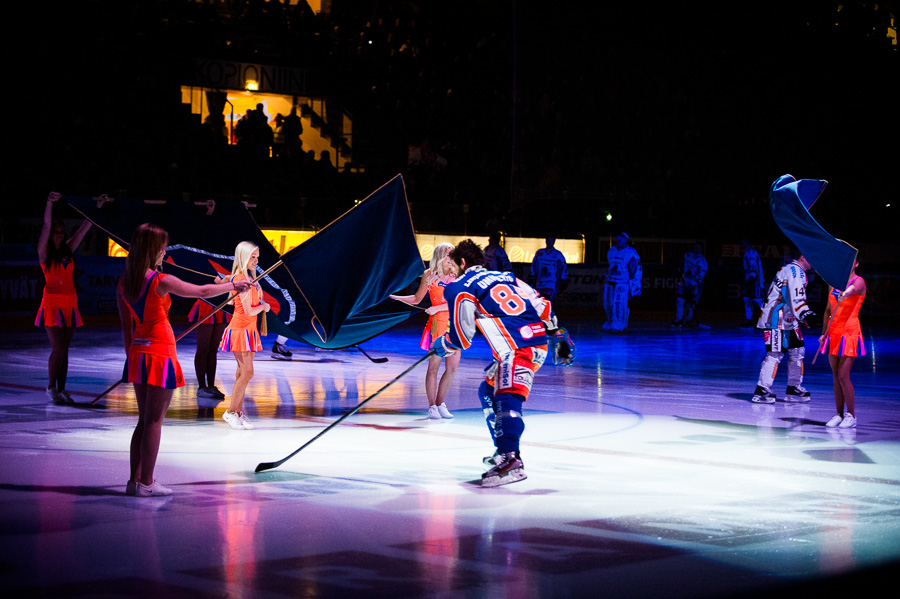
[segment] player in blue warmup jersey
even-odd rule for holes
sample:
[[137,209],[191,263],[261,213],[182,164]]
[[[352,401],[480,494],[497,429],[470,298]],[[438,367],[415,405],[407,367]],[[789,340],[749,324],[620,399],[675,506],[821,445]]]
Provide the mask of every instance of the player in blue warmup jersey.
[[563,254],[555,246],[555,238],[549,237],[545,239],[546,247],[540,249],[536,252],[532,262],[531,277],[535,288],[545,297],[551,301],[555,300],[558,293],[565,290],[568,283],[567,263]]
[[433,348],[441,357],[470,347],[476,331],[481,331],[490,346],[495,359],[478,391],[496,449],[495,455],[484,459],[491,467],[482,477],[482,487],[493,487],[525,479],[526,475],[519,451],[519,440],[524,429],[523,406],[529,395],[535,374],[547,356],[548,337],[557,334],[556,320],[549,302],[529,286],[509,272],[490,271],[483,268],[484,255],[480,247],[471,240],[464,240],[451,252],[450,257],[457,279],[444,289],[450,315],[448,332],[434,341]]

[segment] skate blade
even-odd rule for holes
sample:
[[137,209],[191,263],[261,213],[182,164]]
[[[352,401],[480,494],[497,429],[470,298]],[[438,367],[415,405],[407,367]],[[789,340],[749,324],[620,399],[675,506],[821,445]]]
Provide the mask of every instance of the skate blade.
[[513,483],[526,479],[527,476],[523,469],[519,469],[508,472],[510,473],[503,476],[494,476],[482,479],[481,486],[485,488],[490,488]]
[[294,359],[291,357],[287,357],[279,355],[271,354],[270,353],[271,358],[281,361],[291,361]]

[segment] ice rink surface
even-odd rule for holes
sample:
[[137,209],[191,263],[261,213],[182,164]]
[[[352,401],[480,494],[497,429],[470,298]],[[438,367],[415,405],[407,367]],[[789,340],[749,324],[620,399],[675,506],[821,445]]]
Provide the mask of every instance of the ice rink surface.
[[[124,357],[119,330],[109,325],[78,329],[70,354],[68,387],[79,404],[58,407],[45,396],[49,343],[40,328],[6,327],[0,335],[0,585],[6,597],[372,597],[409,598],[734,597],[824,591],[866,592],[880,586],[900,563],[900,330],[863,327],[867,354],[854,364],[858,429],[828,430],[823,425],[834,413],[831,372],[825,357],[811,365],[816,336],[808,333],[805,386],[813,393],[810,404],[753,405],[750,400],[765,350],[759,333],[724,322],[707,329],[675,330],[634,313],[631,331],[623,335],[604,334],[595,318],[565,320],[579,351],[573,367],[544,365],[526,406],[521,452],[528,479],[490,490],[479,487],[483,457],[493,452],[476,392],[490,353],[481,338],[464,354],[447,402],[454,419],[427,420],[423,364],[280,467],[256,474],[256,466],[288,455],[416,362],[422,321],[415,320],[362,345],[369,356],[389,358],[378,365],[356,350],[320,351],[291,342],[292,361],[276,360],[266,351],[258,355],[245,406],[256,430],[232,430],[220,418],[228,403],[197,398],[192,334],[178,346],[187,386],[177,390],[165,423],[156,475],[175,495],[146,499],[125,496],[129,441],[137,418],[133,390],[123,383],[92,407],[90,401],[120,377]],[[234,358],[220,353],[218,385],[228,396],[234,379]],[[772,390],[784,395],[786,360]]]

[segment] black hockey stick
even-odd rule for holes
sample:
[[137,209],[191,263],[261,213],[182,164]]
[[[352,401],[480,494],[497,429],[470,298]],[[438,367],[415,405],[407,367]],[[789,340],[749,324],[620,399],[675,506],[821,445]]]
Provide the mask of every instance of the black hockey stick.
[[272,462],[265,462],[258,464],[254,472],[258,473],[275,468],[286,462],[344,420],[359,411],[363,406],[406,375],[436,352],[431,350],[404,371],[362,402],[328,426],[311,439],[289,455],[278,461]]
[[373,363],[384,363],[388,361],[388,358],[386,357],[373,358],[358,345],[355,347],[366,357]]
[[90,405],[96,404],[97,402],[108,394],[120,384],[123,383],[121,379],[115,383],[98,396],[93,400],[91,401]]

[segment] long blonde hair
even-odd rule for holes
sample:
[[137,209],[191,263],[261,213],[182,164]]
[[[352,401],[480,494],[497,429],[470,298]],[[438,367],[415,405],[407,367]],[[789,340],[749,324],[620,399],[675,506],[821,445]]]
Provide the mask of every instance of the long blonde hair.
[[443,242],[435,246],[429,265],[429,269],[434,276],[441,276],[442,274],[440,266],[444,258],[448,256],[450,252],[454,249],[454,245],[448,242]]
[[231,275],[246,274],[248,263],[254,251],[258,250],[258,246],[248,240],[240,243],[236,246],[234,260]]
[[122,278],[123,294],[126,300],[130,302],[138,298],[142,290],[147,271],[155,266],[154,262],[158,254],[168,243],[168,233],[159,226],[148,223],[144,223],[135,230],[132,236],[125,265],[125,271]]

